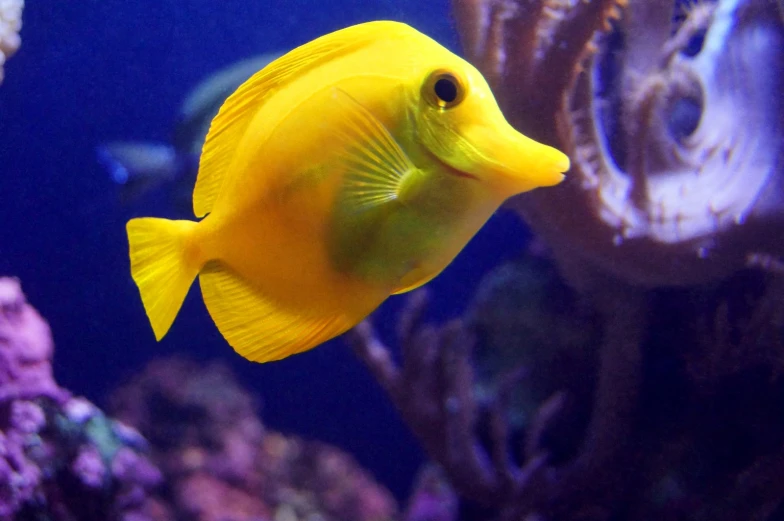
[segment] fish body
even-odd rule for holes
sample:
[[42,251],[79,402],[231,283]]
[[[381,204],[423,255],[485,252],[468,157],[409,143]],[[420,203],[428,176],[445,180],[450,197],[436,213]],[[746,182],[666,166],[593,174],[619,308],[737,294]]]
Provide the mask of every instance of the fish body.
[[128,224],[132,272],[157,338],[161,338],[170,326],[191,283],[198,274],[207,309],[224,337],[242,356],[255,361],[275,360],[313,347],[351,328],[392,294],[405,292],[424,284],[444,269],[507,197],[536,187],[557,184],[570,163],[561,152],[526,138],[506,123],[482,75],[466,62],[408,25],[394,22],[369,22],[338,31],[299,47],[258,72],[229,97],[213,121],[202,154],[194,195],[194,212],[201,222],[133,219]]
[[211,122],[228,96],[250,77],[282,54],[280,53],[266,53],[239,61],[216,72],[201,82],[189,92],[179,108],[171,133],[170,142],[134,141],[115,141],[102,144],[96,148],[97,160],[108,172],[115,183],[120,186],[120,199],[123,204],[131,204],[153,191],[167,185],[175,187],[175,198],[187,199],[187,203],[178,206],[190,207],[190,195],[193,189],[198,169],[199,157]]

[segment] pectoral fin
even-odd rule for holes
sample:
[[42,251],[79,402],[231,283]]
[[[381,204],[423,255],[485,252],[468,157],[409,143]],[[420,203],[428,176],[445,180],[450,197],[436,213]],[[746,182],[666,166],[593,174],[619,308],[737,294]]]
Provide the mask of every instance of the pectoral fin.
[[409,177],[417,175],[418,171],[394,137],[378,119],[360,103],[345,91],[336,87],[332,91],[332,100],[342,108],[341,112],[345,117],[334,129],[342,145],[339,155],[345,165],[346,173],[341,202],[345,211],[350,214],[363,212],[400,198]]

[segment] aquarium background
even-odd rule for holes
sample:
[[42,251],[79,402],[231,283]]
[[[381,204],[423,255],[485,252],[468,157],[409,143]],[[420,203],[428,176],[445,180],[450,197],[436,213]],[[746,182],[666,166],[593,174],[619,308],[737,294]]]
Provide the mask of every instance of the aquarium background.
[[[0,224],[0,274],[20,277],[27,296],[51,325],[56,345],[54,372],[60,385],[105,406],[107,393],[154,357],[175,353],[225,361],[259,397],[264,421],[272,428],[325,441],[346,449],[399,497],[406,496],[412,476],[423,459],[420,449],[364,366],[339,339],[307,353],[266,365],[249,363],[234,353],[217,332],[195,287],[164,341],[156,343],[129,272],[125,224],[131,216],[172,216],[171,199],[162,191],[133,206],[120,205],[117,187],[96,160],[95,147],[105,141],[129,139],[167,141],[180,102],[193,86],[216,70],[241,59],[269,51],[283,51],[344,26],[375,19],[403,20],[454,50],[459,50],[447,0],[423,3],[418,0],[249,2],[245,0],[129,2],[116,0],[30,1],[24,10],[23,47],[5,66],[6,77],[0,89]],[[433,301],[428,316],[440,322],[463,313],[481,278],[491,268],[522,251],[527,235],[517,216],[500,211],[442,275],[429,284]],[[384,339],[394,344],[394,319],[405,297],[392,297],[374,317]]]

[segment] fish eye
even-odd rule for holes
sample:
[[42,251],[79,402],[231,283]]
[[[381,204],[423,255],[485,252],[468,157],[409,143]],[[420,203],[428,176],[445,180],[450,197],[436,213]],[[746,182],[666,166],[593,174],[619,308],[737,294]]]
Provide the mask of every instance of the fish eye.
[[423,86],[423,95],[430,104],[440,109],[449,109],[459,104],[465,98],[465,89],[461,81],[453,74],[447,71],[437,70],[429,75]]

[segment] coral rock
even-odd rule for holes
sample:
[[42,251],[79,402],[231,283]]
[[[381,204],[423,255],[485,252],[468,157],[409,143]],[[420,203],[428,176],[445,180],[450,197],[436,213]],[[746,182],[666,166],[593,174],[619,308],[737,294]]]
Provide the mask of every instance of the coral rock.
[[21,41],[19,35],[22,23],[22,12],[24,5],[24,0],[0,0],[0,83],[2,83],[3,77],[3,65],[6,59],[16,52],[20,45]]
[[379,485],[346,454],[331,446],[265,430],[255,411],[256,403],[237,383],[229,371],[218,363],[204,367],[192,361],[177,357],[152,361],[145,370],[115,392],[111,402],[116,415],[139,429],[151,443],[155,459],[164,471],[170,491],[159,498],[159,504],[166,505],[168,515],[205,521],[224,519],[247,521],[272,518],[280,520],[319,519],[323,521],[381,521],[396,518],[397,507],[390,493]]
[[53,352],[53,345],[49,328],[34,308],[27,303],[17,279],[3,278],[0,282],[0,401],[41,396],[48,396],[56,400],[62,400],[69,394],[58,387],[53,378],[50,360]]
[[0,277],[0,519],[30,520],[37,519],[64,520],[148,520],[146,495],[160,481],[160,473],[145,456],[146,442],[136,431],[108,418],[95,406],[83,398],[73,397],[57,385],[52,377],[51,360],[53,345],[47,324],[26,301],[18,280]]

